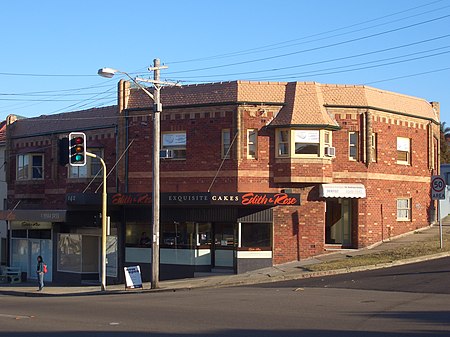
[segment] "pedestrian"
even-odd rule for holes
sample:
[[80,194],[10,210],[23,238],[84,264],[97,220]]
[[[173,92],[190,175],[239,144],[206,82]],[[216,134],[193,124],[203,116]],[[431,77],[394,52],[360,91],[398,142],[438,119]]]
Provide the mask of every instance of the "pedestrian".
[[40,291],[43,289],[44,285],[44,262],[42,256],[39,255],[37,258],[37,267],[36,272],[37,270],[38,284],[39,288],[38,291]]

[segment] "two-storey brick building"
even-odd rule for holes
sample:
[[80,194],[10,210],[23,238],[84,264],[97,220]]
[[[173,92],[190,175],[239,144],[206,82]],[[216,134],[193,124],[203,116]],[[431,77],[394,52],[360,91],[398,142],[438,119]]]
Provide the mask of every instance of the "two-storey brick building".
[[[161,231],[160,238],[161,278],[192,277],[197,272],[207,272],[221,269],[239,273],[248,270],[310,257],[332,249],[366,247],[397,235],[428,226],[433,219],[434,206],[430,196],[430,178],[438,169],[439,129],[439,105],[417,98],[364,86],[327,85],[297,82],[288,83],[236,81],[162,89],[161,146],[167,156],[160,162],[161,190]],[[128,82],[120,81],[118,94],[116,130],[110,142],[102,143],[99,137],[99,147],[108,153],[114,150],[106,165],[113,168],[108,183],[109,196],[108,213],[111,217],[113,235],[109,239],[108,273],[111,278],[121,281],[121,267],[140,264],[145,279],[150,277],[152,222],[152,102],[139,88],[130,88]],[[53,246],[56,251],[54,270],[63,281],[68,274],[60,273],[64,259],[76,260],[71,251],[77,246],[82,256],[95,256],[94,239],[89,241],[89,234],[98,233],[99,223],[81,233],[74,221],[52,226],[58,235]],[[65,210],[81,219],[93,219],[100,203],[98,193],[64,184],[59,191],[68,194]],[[10,209],[21,199],[16,187],[11,187]],[[72,271],[86,278],[81,267],[76,264]],[[86,245],[73,245],[78,240],[86,240]]]

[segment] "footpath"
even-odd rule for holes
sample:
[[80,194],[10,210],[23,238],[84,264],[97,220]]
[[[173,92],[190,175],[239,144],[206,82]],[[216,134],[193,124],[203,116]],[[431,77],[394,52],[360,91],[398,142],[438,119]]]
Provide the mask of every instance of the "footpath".
[[[28,282],[12,284],[0,284],[0,295],[27,296],[33,297],[38,296],[80,296],[107,295],[131,293],[146,293],[188,290],[203,288],[213,288],[255,284],[314,277],[318,277],[367,270],[383,268],[409,263],[413,263],[450,256],[450,252],[442,252],[436,254],[398,260],[387,263],[324,271],[309,271],[307,267],[313,264],[349,259],[355,256],[373,254],[415,244],[421,241],[434,240],[439,244],[440,231],[438,225],[428,227],[422,230],[400,236],[368,248],[348,250],[341,250],[307,259],[284,264],[236,275],[226,274],[213,274],[206,276],[184,279],[160,281],[158,289],[150,289],[150,283],[144,283],[142,289],[126,290],[124,285],[107,285],[106,290],[102,292],[99,285],[91,286],[65,286],[54,284],[46,285],[42,291],[38,292],[36,282]],[[450,233],[450,217],[443,220],[443,233]]]

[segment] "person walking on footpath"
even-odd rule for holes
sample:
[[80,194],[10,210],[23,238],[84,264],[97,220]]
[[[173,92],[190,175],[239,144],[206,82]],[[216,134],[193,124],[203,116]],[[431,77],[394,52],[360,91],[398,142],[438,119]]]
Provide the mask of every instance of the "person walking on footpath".
[[37,268],[38,286],[39,286],[38,291],[40,291],[43,289],[44,285],[44,262],[42,256],[39,255],[37,258]]

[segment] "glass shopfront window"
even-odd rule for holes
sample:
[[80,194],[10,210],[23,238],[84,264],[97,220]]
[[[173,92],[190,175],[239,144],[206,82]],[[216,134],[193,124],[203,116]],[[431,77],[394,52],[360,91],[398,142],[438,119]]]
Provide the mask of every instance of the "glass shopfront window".
[[161,225],[161,241],[160,243],[162,247],[171,248],[193,248],[197,244],[195,233],[195,222],[173,222],[171,223],[165,223]]
[[151,247],[151,226],[149,223],[133,222],[127,222],[126,227],[126,247]]
[[241,247],[246,248],[269,248],[272,246],[271,241],[271,224],[267,223],[241,223]]

